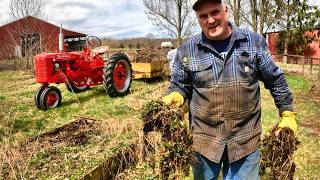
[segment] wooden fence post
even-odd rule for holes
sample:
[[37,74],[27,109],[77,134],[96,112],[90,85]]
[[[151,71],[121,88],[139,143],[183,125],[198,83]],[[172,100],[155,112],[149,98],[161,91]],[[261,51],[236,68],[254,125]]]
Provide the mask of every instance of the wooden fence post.
[[305,61],[306,57],[303,57],[302,68],[302,73],[304,76],[305,70]]
[[312,58],[310,58],[310,73],[309,73],[312,77],[313,64]]
[[318,78],[316,79],[320,80],[320,64],[316,65],[318,66]]

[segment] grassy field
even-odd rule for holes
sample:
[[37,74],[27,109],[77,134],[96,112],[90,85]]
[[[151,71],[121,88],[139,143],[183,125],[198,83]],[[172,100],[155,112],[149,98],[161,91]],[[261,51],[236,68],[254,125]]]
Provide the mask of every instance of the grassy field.
[[[57,108],[46,111],[41,111],[35,108],[33,97],[40,85],[36,83],[32,73],[23,71],[6,71],[0,73],[0,82],[2,85],[0,91],[0,110],[1,156],[0,160],[2,175],[15,170],[15,174],[11,174],[11,178],[20,177],[32,177],[53,179],[57,176],[79,178],[104,159],[113,154],[113,152],[136,139],[135,132],[139,130],[141,123],[139,118],[140,114],[139,111],[144,103],[148,100],[157,98],[161,96],[160,92],[164,92],[166,82],[159,80],[148,82],[135,80],[132,84],[130,95],[119,98],[111,98],[107,96],[102,85],[90,88],[88,91],[78,94],[73,94],[68,92],[64,84],[56,85],[62,91],[62,106]],[[10,150],[19,146],[19,142],[47,131],[54,129],[74,120],[75,116],[81,116],[93,118],[101,120],[104,125],[103,132],[99,134],[100,140],[94,139],[85,145],[73,146],[66,144],[55,149],[54,158],[50,157],[53,154],[51,150],[43,149],[24,158],[19,153]],[[20,167],[14,167],[15,163],[19,163]],[[73,156],[78,156],[75,158],[68,158]],[[102,138],[104,143],[100,143]],[[63,156],[69,156],[64,159]],[[62,163],[58,161],[62,159]]]
[[[92,87],[88,91],[78,94],[73,94],[67,91],[65,85],[61,84],[56,86],[62,91],[62,107],[45,111],[37,110],[34,105],[33,96],[39,86],[35,81],[33,73],[25,71],[1,71],[0,76],[0,126],[1,150],[0,163],[2,167],[0,171],[0,176],[14,178],[32,177],[38,179],[50,179],[79,178],[104,159],[123,146],[136,139],[141,127],[140,110],[144,103],[150,100],[159,98],[165,91],[168,82],[159,80],[149,82],[143,81],[133,81],[130,94],[121,98],[111,98],[106,95],[103,86]],[[316,179],[320,170],[320,135],[320,112],[319,85],[310,92],[308,91],[312,83],[303,77],[295,75],[287,75],[287,81],[295,96],[295,109],[298,113],[299,133],[300,145],[295,155],[295,161],[297,165],[295,177],[299,179]],[[77,146],[57,146],[54,152],[44,149],[31,153],[27,156],[19,156],[12,149],[19,147],[19,142],[65,124],[74,120],[76,116],[83,116],[98,119],[103,124],[102,132],[86,144]],[[262,95],[262,113],[263,133],[267,132],[278,120],[278,113],[272,98],[262,85],[261,89]],[[139,179],[152,179],[152,171],[142,163],[138,168],[142,171],[140,176],[133,176]]]
[[[316,149],[320,149],[320,118],[320,101],[319,84],[317,87],[318,89],[313,91],[309,91],[310,87],[314,84],[303,77],[296,75],[287,75],[287,81],[294,95],[294,109],[297,113],[298,131],[298,137],[301,142],[298,149],[295,153],[295,162],[297,166],[296,168],[295,179],[318,179],[317,173],[320,169],[320,152]],[[263,131],[264,133],[271,129],[273,125],[277,122],[277,110],[274,105],[272,97],[264,88],[260,88],[262,89],[262,115]]]

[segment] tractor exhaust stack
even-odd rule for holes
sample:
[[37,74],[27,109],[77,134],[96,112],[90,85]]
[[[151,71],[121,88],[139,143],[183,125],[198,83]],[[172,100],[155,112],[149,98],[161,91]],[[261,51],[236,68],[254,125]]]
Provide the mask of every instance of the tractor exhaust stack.
[[62,31],[62,23],[60,27],[59,40],[59,52],[63,52],[64,48],[64,37]]

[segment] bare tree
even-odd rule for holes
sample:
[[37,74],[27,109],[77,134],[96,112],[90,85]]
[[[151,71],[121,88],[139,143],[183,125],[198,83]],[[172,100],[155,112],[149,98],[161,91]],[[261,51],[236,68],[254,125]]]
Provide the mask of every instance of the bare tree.
[[14,48],[16,52],[20,52],[18,56],[22,56],[24,64],[28,69],[33,67],[33,57],[37,54],[42,51],[41,46],[41,34],[38,33],[41,32],[41,25],[34,21],[30,18],[26,18],[30,16],[43,19],[45,18],[45,10],[46,0],[11,0],[9,6],[9,11],[8,13],[10,17],[11,21],[15,21],[24,18],[26,19],[19,23],[14,23],[15,27],[9,29],[8,32],[10,35],[8,39],[12,45],[10,48]]
[[181,45],[183,39],[191,35],[193,30],[197,23],[191,7],[190,0],[143,0],[144,6],[147,8],[146,13],[151,21],[159,28],[166,31],[170,36],[176,38],[179,45]]
[[226,0],[226,4],[228,4],[230,8],[231,11],[230,11],[233,17],[235,25],[238,26],[240,26],[240,22],[241,16],[240,12],[241,6],[241,0]]
[[45,15],[44,10],[46,3],[46,1],[44,0],[11,0],[9,5],[10,9],[10,10],[9,14],[12,19],[15,20],[29,16],[37,17],[39,18],[43,18]]
[[231,12],[236,26],[247,26],[253,29],[253,31],[258,32],[261,34],[265,33],[265,31],[271,28],[275,28],[276,24],[283,16],[284,12],[282,8],[284,6],[279,6],[278,0],[228,0],[224,1],[230,6]]

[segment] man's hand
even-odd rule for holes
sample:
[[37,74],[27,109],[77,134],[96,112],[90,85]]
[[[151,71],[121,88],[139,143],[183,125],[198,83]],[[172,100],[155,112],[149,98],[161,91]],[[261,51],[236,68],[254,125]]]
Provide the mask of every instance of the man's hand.
[[279,128],[283,128],[286,127],[292,130],[293,130],[294,134],[298,133],[297,132],[296,114],[295,112],[289,111],[284,111],[283,113],[282,111],[281,118],[282,116],[281,121],[278,126]]
[[184,97],[178,92],[171,92],[170,94],[163,97],[162,100],[165,105],[172,105],[176,107],[180,107],[184,102]]

